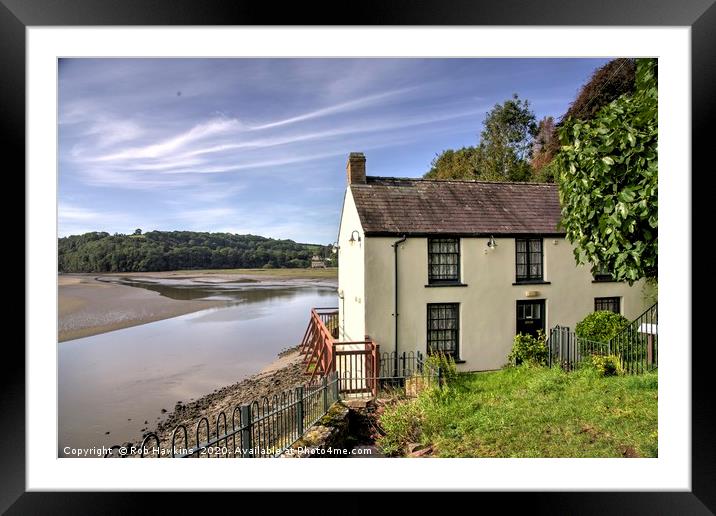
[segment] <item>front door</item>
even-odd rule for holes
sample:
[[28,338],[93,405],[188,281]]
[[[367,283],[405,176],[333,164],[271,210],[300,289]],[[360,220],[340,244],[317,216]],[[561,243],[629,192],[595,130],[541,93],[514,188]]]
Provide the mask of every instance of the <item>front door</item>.
[[516,333],[530,334],[537,337],[537,331],[545,329],[545,300],[531,300],[529,301],[517,301]]

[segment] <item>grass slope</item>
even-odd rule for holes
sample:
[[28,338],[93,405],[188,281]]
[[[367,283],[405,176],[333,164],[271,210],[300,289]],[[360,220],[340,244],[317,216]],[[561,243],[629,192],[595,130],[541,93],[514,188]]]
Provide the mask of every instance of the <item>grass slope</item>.
[[435,455],[446,457],[656,457],[658,449],[657,428],[657,373],[651,373],[638,376],[600,377],[591,369],[568,373],[558,369],[518,367],[493,372],[462,374],[442,391],[425,391],[416,399],[388,407],[381,418],[381,425],[388,434],[378,442],[388,454],[404,454],[408,444],[415,442],[433,446]]

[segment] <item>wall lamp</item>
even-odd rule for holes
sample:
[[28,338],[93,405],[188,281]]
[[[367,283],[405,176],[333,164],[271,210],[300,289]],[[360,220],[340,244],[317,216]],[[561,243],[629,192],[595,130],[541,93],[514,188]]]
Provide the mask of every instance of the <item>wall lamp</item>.
[[488,241],[487,246],[487,247],[491,249],[495,249],[497,246],[498,245],[493,236],[491,235]]
[[[349,240],[350,243],[358,242],[362,242],[361,241],[360,233],[356,230],[353,230],[351,234],[351,236]],[[355,235],[353,234],[357,235],[357,238],[353,236]]]

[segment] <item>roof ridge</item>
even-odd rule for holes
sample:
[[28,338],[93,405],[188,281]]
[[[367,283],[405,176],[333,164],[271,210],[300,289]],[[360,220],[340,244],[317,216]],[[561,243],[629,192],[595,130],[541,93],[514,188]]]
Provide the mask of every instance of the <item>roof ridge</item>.
[[366,176],[367,181],[372,179],[383,180],[412,181],[439,183],[459,183],[482,184],[499,184],[545,186],[557,186],[556,183],[519,181],[494,181],[480,180],[458,179],[442,179],[420,178],[385,176]]

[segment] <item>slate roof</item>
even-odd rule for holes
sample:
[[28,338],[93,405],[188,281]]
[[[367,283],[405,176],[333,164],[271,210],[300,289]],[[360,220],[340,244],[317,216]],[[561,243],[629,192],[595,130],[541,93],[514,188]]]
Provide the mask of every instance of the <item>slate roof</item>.
[[535,183],[507,183],[474,181],[432,180],[367,176],[365,184],[350,184],[363,229],[367,235],[419,235],[442,234],[473,236],[537,234],[564,235],[564,231],[558,227],[560,216],[560,208],[557,186],[553,184]]

